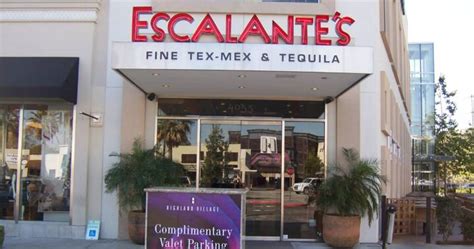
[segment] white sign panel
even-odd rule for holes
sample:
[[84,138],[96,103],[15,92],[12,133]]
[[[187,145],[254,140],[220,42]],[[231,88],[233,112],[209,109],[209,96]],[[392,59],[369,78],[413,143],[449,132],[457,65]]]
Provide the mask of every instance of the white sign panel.
[[89,220],[87,225],[86,236],[86,240],[98,240],[99,236],[100,228],[100,221],[98,220]]
[[250,44],[202,43],[133,43],[113,43],[113,69],[132,69],[183,70],[220,70],[253,71],[306,72],[353,73],[371,74],[373,69],[373,48],[361,47],[323,46],[309,45],[284,45]]

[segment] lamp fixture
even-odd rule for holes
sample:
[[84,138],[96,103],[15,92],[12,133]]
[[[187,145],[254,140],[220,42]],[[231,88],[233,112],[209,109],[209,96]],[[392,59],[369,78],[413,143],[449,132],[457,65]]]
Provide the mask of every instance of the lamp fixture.
[[80,114],[90,118],[94,120],[99,120],[99,117],[93,115],[88,113],[82,112],[80,112]]

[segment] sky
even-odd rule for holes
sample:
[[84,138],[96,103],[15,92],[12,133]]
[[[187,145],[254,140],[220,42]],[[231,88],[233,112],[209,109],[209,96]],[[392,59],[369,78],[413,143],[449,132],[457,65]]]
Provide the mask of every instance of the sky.
[[457,92],[455,99],[458,109],[455,117],[459,125],[460,129],[468,128],[472,121],[472,116],[471,95],[474,95],[474,20],[474,0],[405,0],[405,7],[408,20],[408,43],[429,42],[434,43],[435,62],[435,73],[436,79],[441,75],[445,75],[449,90],[456,90]]

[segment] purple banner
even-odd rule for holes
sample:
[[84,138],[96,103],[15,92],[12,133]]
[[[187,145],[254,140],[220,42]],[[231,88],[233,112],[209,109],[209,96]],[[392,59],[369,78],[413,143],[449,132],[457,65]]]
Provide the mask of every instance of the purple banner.
[[147,249],[164,248],[187,249],[236,249],[241,247],[241,195],[235,194],[198,193],[180,192],[148,192],[147,217]]

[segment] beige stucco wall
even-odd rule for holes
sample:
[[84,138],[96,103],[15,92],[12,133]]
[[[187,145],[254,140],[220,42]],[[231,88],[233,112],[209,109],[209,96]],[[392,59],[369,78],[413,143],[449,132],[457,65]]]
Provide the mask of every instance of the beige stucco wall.
[[[132,149],[135,139],[140,139],[144,143],[145,128],[146,100],[144,93],[139,90],[131,84],[123,84],[123,95],[122,99],[123,103],[122,112],[121,151],[123,153],[129,153]],[[128,239],[128,231],[127,226],[128,222],[127,218],[128,210],[121,210],[118,229],[118,237],[124,239]]]
[[[30,13],[23,15],[18,15],[18,20],[4,20],[9,17],[4,15],[0,22],[0,56],[51,57],[79,57],[79,71],[78,102],[75,107],[72,161],[72,176],[70,225],[82,227],[73,231],[70,227],[63,227],[69,237],[83,237],[83,229],[87,220],[88,194],[87,196],[88,172],[89,166],[88,161],[89,155],[89,135],[90,129],[89,124],[90,118],[77,114],[81,112],[91,113],[92,68],[95,26],[95,22],[90,19],[84,18],[82,22],[75,21],[74,17],[62,16],[68,21],[44,20],[36,23],[34,13],[39,10],[34,5],[29,11],[28,6],[22,5],[20,10]],[[0,10],[3,14],[8,11],[17,9],[15,5],[8,5],[9,0],[0,4]],[[97,9],[95,5],[88,5],[87,10],[91,13],[96,13]],[[54,234],[64,232],[60,229],[50,226]],[[30,235],[18,233],[17,235],[28,236]],[[45,229],[43,226],[36,229]]]
[[302,3],[294,4],[289,7],[287,3],[274,3],[264,2],[260,0],[201,0],[197,1],[189,0],[182,1],[168,0],[152,0],[153,9],[157,11],[173,12],[220,13],[239,13],[243,14],[248,13],[252,14],[256,13],[263,14],[275,15],[290,14],[309,15],[334,13],[335,9],[335,0],[325,0],[320,3]]
[[338,163],[344,166],[344,157],[342,151],[343,148],[353,148],[360,152],[360,87],[356,85],[336,100],[337,107],[337,111],[336,115],[337,117],[336,134],[336,153],[337,163]]

